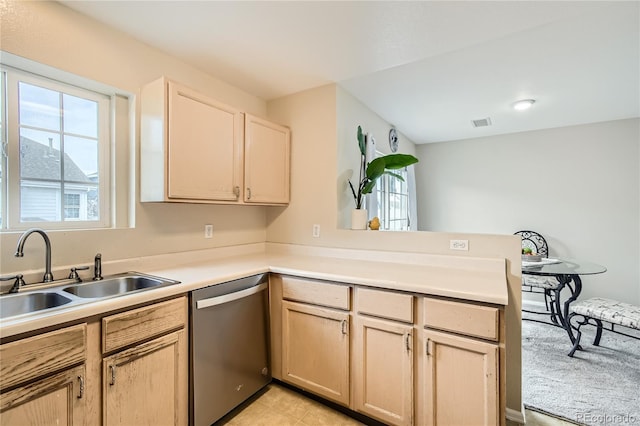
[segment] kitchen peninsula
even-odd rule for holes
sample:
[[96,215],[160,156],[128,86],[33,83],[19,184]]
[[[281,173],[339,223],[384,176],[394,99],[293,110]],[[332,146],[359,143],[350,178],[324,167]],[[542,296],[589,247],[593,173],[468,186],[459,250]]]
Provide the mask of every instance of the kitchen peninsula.
[[[158,302],[175,300],[195,289],[260,273],[270,272],[271,345],[271,369],[274,378],[290,383],[347,407],[391,424],[439,424],[446,419],[437,416],[461,412],[453,407],[438,405],[437,413],[426,409],[442,402],[435,399],[436,379],[445,380],[452,386],[464,384],[469,401],[480,397],[484,404],[481,412],[465,412],[492,424],[504,424],[504,363],[505,359],[504,308],[508,299],[504,260],[422,255],[419,263],[398,263],[379,260],[391,253],[336,249],[311,249],[277,244],[255,244],[233,249],[218,249],[104,263],[103,268],[106,274],[131,270],[181,281],[174,285],[67,309],[63,308],[4,324],[0,329],[4,343],[21,337],[38,335],[38,328],[47,330],[83,324],[91,318],[152,306]],[[405,367],[388,369],[391,375],[406,374],[394,395],[403,396],[401,401],[389,400],[387,406],[379,406],[381,401],[366,401],[365,396],[375,395],[375,389],[360,389],[375,382],[370,373],[367,384],[361,380],[362,373],[350,372],[348,366],[375,366],[375,357],[367,359],[367,350],[393,351],[385,361],[395,360],[398,353],[405,358]],[[345,371],[313,371],[304,365],[305,359],[312,363],[313,354],[301,355],[300,348],[326,345],[325,349],[335,352],[334,342],[317,340],[331,331],[332,322],[299,322],[296,313],[300,308],[302,313],[341,315],[336,335],[346,346]],[[447,358],[471,356],[472,363],[463,378],[446,366]],[[313,382],[320,376],[332,379],[342,374],[342,389],[339,397],[323,391],[327,384]],[[376,333],[384,332],[383,346],[374,349],[362,345],[363,334],[373,326],[376,331],[365,340],[375,343]],[[331,298],[321,297],[336,291],[345,298],[338,307]],[[329,330],[322,331],[315,328],[319,324],[329,324]],[[84,415],[95,415],[95,410],[87,407]],[[401,326],[402,333],[395,333],[394,324]],[[100,380],[87,378],[87,386]],[[379,380],[395,383],[382,375]],[[89,332],[87,345],[92,346]],[[477,374],[477,385],[472,379]],[[353,388],[355,399],[350,397]]]

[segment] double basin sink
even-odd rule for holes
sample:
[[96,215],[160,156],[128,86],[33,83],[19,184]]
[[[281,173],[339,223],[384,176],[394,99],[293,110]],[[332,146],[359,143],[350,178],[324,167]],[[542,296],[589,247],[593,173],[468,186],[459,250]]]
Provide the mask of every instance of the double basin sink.
[[62,285],[43,289],[14,294],[0,295],[0,320],[12,319],[15,317],[43,312],[43,311],[60,307],[68,307],[105,299],[167,286],[179,283],[178,281],[132,272],[104,277],[103,280]]

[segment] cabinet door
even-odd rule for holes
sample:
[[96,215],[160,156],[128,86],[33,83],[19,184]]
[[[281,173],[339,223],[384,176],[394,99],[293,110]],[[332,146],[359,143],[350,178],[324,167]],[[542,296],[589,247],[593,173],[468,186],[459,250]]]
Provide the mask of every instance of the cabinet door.
[[242,158],[242,115],[238,110],[208,98],[194,91],[173,82],[169,82],[168,131],[167,190],[169,198],[202,200],[234,201],[239,199]]
[[434,331],[425,330],[426,354],[425,361],[426,385],[425,418],[422,424],[431,425],[499,425],[498,370],[498,345]]
[[244,201],[248,203],[277,204],[285,204],[289,202],[290,184],[290,129],[253,116],[246,114],[245,119],[245,186]]
[[3,392],[0,396],[0,417],[4,425],[32,425],[37,426],[52,425],[83,425],[85,412],[86,400],[84,393],[85,366],[81,365],[8,392]]
[[349,405],[349,313],[302,304],[282,301],[282,379],[304,389],[345,405]]
[[185,343],[185,332],[181,330],[112,355],[103,359],[103,422],[104,426],[123,425],[182,425],[187,423],[186,394],[187,390],[184,381],[187,374],[188,365]]
[[355,340],[353,357],[354,375],[354,400],[355,409],[389,424],[400,425],[411,425],[413,409],[413,326],[390,321],[358,316],[356,320]]

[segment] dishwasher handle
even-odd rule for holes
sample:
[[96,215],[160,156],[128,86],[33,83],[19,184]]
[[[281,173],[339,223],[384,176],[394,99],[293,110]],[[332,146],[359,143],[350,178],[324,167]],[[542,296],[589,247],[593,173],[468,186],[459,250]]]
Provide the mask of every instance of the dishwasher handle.
[[255,286],[236,292],[232,293],[196,301],[196,309],[202,309],[223,304],[243,298],[258,293],[267,289],[268,285],[267,283],[262,283],[262,284]]

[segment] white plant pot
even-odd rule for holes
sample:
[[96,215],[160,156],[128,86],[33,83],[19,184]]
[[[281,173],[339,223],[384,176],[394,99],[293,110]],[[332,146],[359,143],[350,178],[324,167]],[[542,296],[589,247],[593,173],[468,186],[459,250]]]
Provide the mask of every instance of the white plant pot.
[[351,230],[367,230],[368,215],[366,209],[353,209],[351,217]]

